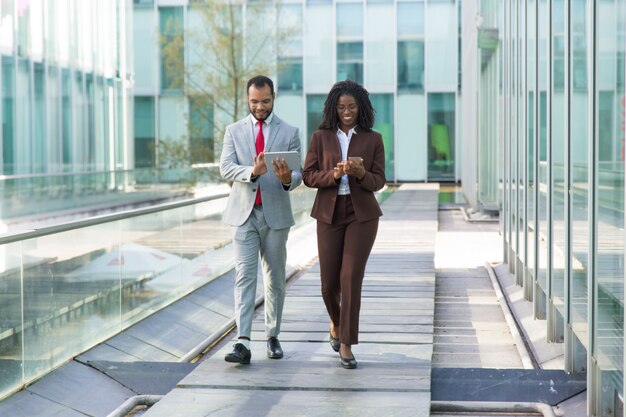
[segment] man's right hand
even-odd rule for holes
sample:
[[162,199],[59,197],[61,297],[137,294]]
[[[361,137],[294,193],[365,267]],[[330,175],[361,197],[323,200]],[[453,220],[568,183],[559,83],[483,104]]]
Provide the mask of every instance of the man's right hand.
[[265,155],[263,151],[256,156],[254,158],[254,163],[252,173],[253,177],[257,177],[266,173],[267,169],[265,161]]

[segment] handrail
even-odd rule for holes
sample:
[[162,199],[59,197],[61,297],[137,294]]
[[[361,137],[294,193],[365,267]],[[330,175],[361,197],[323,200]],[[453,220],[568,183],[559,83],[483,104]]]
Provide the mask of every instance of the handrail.
[[[145,167],[143,168],[122,169],[102,170],[90,171],[90,170],[70,172],[35,173],[29,174],[18,174],[12,175],[0,174],[0,182],[10,180],[34,179],[41,178],[73,176],[98,175],[118,174],[138,172],[146,172],[158,170],[165,171],[169,168],[149,167]],[[220,165],[217,163],[205,163],[201,164],[193,164],[187,168],[191,169],[189,170],[200,169],[214,168]]]
[[227,197],[230,193],[221,193],[213,195],[159,204],[148,207],[134,209],[92,217],[84,219],[57,224],[36,229],[16,232],[0,235],[0,245],[18,242],[24,240],[45,236],[53,234],[101,224],[126,219],[143,215],[197,204]]

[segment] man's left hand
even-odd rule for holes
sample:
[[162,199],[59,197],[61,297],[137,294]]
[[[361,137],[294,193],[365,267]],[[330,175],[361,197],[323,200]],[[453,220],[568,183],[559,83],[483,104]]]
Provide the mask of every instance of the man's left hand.
[[291,182],[292,172],[289,168],[287,163],[286,163],[285,159],[279,159],[274,161],[273,159],[272,164],[275,174],[279,180],[283,185],[289,185]]

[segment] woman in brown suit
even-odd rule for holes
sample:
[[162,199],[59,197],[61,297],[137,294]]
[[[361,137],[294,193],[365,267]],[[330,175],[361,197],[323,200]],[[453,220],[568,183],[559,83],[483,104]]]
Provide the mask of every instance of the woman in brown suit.
[[317,219],[318,252],[321,272],[321,293],[330,318],[330,343],[333,349],[339,352],[342,366],[351,370],[358,365],[350,347],[358,343],[358,331],[362,284],[367,261],[376,237],[379,219],[382,213],[374,194],[385,185],[385,161],[383,141],[379,133],[372,131],[375,113],[365,89],[354,81],[346,80],[335,84],[327,96],[324,106],[323,120],[319,127],[312,135],[303,170],[303,181],[307,186],[318,189],[311,216]]

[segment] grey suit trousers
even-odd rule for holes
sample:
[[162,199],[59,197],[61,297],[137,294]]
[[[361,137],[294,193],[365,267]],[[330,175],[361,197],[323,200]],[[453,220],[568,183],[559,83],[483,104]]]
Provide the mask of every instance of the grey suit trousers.
[[263,272],[265,299],[264,307],[265,311],[265,332],[267,337],[279,335],[285,296],[286,272],[286,244],[290,227],[279,229],[272,229],[268,227],[261,206],[256,206],[244,224],[232,228],[233,234],[236,279],[235,284],[235,312],[238,336],[250,337],[256,296],[258,259],[260,253]]

